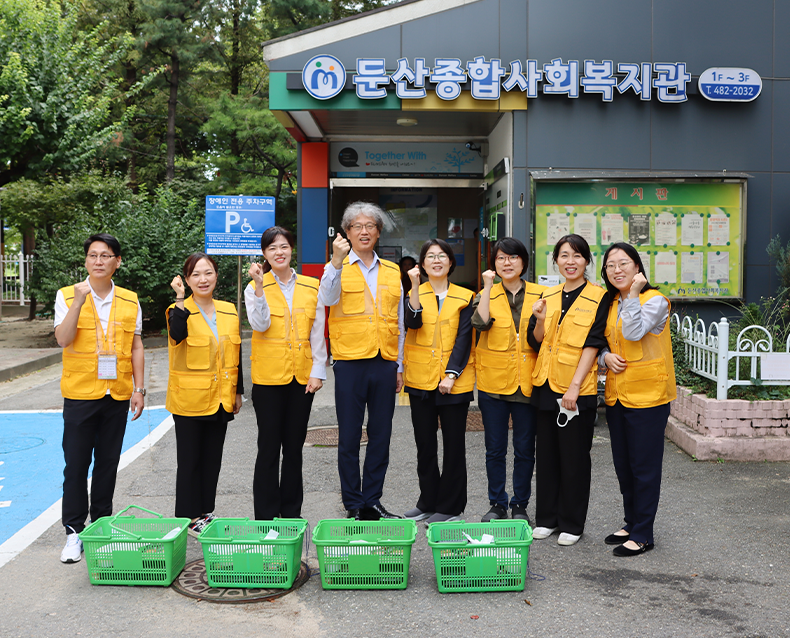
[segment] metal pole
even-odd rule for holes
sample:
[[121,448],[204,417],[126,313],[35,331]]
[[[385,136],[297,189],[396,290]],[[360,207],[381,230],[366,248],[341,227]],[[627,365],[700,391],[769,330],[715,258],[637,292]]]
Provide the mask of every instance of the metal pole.
[[25,275],[24,271],[25,257],[23,252],[20,252],[18,256],[19,262],[19,290],[20,298],[19,305],[24,307],[25,303],[24,287],[25,281]]
[[723,317],[718,324],[718,341],[717,364],[717,400],[726,400],[728,391],[729,328],[728,320]]
[[242,312],[241,308],[242,290],[242,257],[240,254],[237,259],[238,259],[237,270],[237,309],[239,320],[239,334],[241,337],[242,325]]

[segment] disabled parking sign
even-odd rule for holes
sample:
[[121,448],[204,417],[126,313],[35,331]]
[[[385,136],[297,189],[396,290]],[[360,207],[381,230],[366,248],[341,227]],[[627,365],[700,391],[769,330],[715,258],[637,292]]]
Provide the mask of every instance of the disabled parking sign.
[[205,207],[205,253],[212,255],[261,255],[260,243],[263,232],[275,224],[275,198],[266,196],[243,196],[207,196]]

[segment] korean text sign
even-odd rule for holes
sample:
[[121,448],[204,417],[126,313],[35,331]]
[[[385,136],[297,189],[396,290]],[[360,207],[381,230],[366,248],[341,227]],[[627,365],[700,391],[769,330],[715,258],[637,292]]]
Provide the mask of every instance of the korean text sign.
[[672,298],[742,298],[742,269],[743,183],[666,182],[656,181],[634,182],[536,182],[535,201],[535,277],[548,276],[550,281],[561,280],[552,259],[552,249],[559,238],[568,233],[580,234],[590,245],[594,262],[587,270],[588,279],[601,283],[601,261],[606,250],[614,242],[632,243],[640,255],[649,281],[660,287],[661,292]]
[[261,255],[260,244],[262,233],[275,224],[275,198],[266,196],[206,196],[205,237],[206,254],[223,255]]

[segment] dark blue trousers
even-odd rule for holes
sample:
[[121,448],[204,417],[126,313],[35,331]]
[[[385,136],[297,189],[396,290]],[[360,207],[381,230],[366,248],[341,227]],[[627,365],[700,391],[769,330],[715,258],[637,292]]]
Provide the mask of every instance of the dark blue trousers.
[[630,533],[630,540],[641,543],[654,543],[653,526],[659,502],[664,444],[664,434],[670,411],[669,404],[647,408],[626,408],[618,400],[613,407],[607,406],[606,411],[610,435],[613,461],[623,499],[625,524],[624,529]]
[[[488,482],[488,497],[491,505],[498,504],[507,510],[508,506],[519,505],[526,507],[531,495],[531,484],[535,462],[536,408],[527,403],[511,402],[492,397],[484,392],[478,391],[478,400],[483,419],[486,453],[486,470]],[[506,489],[506,462],[508,443],[509,421],[511,416],[513,423],[513,441],[514,455],[513,478],[513,495],[509,504]]]
[[[336,410],[338,421],[338,466],[343,504],[347,510],[379,505],[389,461],[389,450],[396,395],[397,363],[385,360],[378,355],[372,359],[335,361],[334,366]],[[366,407],[368,412],[367,432],[368,440],[362,478],[360,476],[359,460],[363,421]]]

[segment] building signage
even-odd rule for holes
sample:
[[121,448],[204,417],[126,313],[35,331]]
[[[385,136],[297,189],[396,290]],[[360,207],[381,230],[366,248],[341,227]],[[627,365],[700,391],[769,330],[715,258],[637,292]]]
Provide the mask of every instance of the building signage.
[[701,74],[698,83],[700,93],[709,100],[714,101],[748,102],[757,98],[762,88],[762,82],[760,77],[754,70],[745,68],[730,68],[719,67],[708,69]]
[[263,232],[275,223],[275,198],[266,196],[207,196],[205,207],[205,250],[206,254],[225,255],[261,255],[260,243]]
[[361,143],[342,142],[330,144],[330,176],[348,178],[373,177],[420,177],[473,178],[483,177],[484,165],[482,156],[476,151],[469,149],[462,143]]
[[[578,98],[580,93],[599,94],[604,102],[613,102],[615,92],[622,94],[632,91],[646,102],[654,97],[660,102],[675,103],[688,101],[687,86],[692,79],[684,62],[667,62],[615,63],[610,60],[567,60],[557,58],[541,65],[535,60],[514,60],[503,65],[502,60],[477,56],[465,63],[460,58],[435,58],[432,66],[423,58],[415,58],[412,63],[406,58],[398,59],[396,71],[387,72],[385,58],[359,58],[351,81],[359,98],[372,100],[385,98],[393,86],[397,97],[403,99],[423,99],[431,89],[441,99],[451,101],[459,97],[463,86],[468,86],[472,97],[477,100],[499,100],[502,90],[524,92],[528,98],[537,98],[539,91],[548,95],[564,95],[570,98]],[[760,75],[749,69],[708,69],[700,78],[700,91],[710,100],[748,101],[756,98],[761,88]],[[345,70],[337,57],[320,55],[312,58],[303,68],[302,81],[304,88],[315,98],[323,100],[339,95],[345,83]]]

